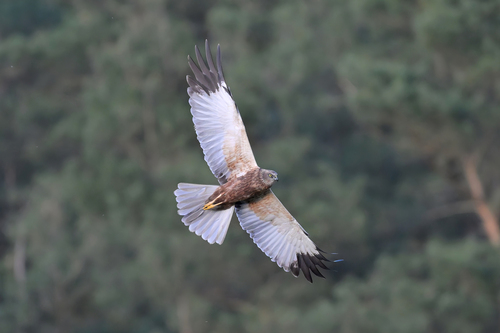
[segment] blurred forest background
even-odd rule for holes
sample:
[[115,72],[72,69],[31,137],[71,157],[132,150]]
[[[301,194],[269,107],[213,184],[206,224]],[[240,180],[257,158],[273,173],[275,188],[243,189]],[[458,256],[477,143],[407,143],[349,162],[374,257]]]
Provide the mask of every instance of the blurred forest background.
[[[0,0],[0,332],[75,332],[80,333],[151,332],[263,332],[397,332],[500,332],[500,240],[497,222],[500,210],[500,0],[351,0],[347,1],[111,0]],[[239,107],[259,165],[276,170],[281,178],[274,191],[321,249],[338,253],[346,262],[332,264],[326,280],[316,279],[313,285],[278,268],[255,245],[234,219],[223,246],[210,245],[187,230],[177,214],[174,192],[177,182],[216,183],[205,162],[193,129],[186,90],[187,56],[208,37],[213,49],[221,43],[226,78]]]

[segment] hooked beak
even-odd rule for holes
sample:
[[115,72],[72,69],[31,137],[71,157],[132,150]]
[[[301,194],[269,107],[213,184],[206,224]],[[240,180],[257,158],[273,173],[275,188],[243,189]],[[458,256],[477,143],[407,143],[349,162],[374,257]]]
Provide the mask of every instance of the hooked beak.
[[278,176],[276,176],[273,178],[277,181],[279,181]]

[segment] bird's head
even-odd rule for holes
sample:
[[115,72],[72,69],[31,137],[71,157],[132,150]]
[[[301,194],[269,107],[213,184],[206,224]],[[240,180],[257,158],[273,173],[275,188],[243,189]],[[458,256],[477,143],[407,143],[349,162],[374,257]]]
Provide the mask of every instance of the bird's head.
[[276,171],[264,169],[261,169],[261,177],[263,181],[266,185],[271,186],[273,185],[275,181],[278,181],[278,175]]

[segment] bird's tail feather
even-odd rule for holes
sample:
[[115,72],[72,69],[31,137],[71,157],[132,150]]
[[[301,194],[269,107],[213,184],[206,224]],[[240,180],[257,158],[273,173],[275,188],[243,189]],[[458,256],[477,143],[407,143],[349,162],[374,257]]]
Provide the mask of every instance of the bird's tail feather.
[[195,233],[211,244],[215,243],[222,244],[226,235],[234,210],[234,206],[228,209],[222,210],[203,210],[206,201],[215,191],[220,186],[179,183],[178,188],[174,193],[176,196],[178,210],[178,214],[182,216],[182,222],[189,227],[190,231]]

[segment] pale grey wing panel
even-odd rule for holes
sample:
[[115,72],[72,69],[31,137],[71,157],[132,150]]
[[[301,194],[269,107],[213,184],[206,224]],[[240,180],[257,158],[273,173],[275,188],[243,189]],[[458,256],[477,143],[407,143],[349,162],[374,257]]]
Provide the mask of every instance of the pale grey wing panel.
[[204,61],[197,47],[195,47],[199,68],[190,57],[188,62],[196,78],[188,76],[187,80],[189,84],[188,93],[190,97],[189,102],[197,136],[204,153],[206,161],[215,177],[223,184],[233,175],[241,175],[257,166],[241,117],[229,89],[226,85],[222,71],[220,50],[218,46],[217,59],[217,70],[213,62],[208,44],[206,41],[206,54],[208,66]]
[[297,277],[301,270],[308,281],[312,282],[311,271],[318,276],[323,277],[316,266],[326,269],[328,269],[322,261],[328,261],[308,236],[306,232],[281,203],[270,189],[267,194],[258,200],[242,203],[236,205],[236,213],[243,229],[248,232],[256,245],[269,257],[287,272],[291,271],[293,275]]

